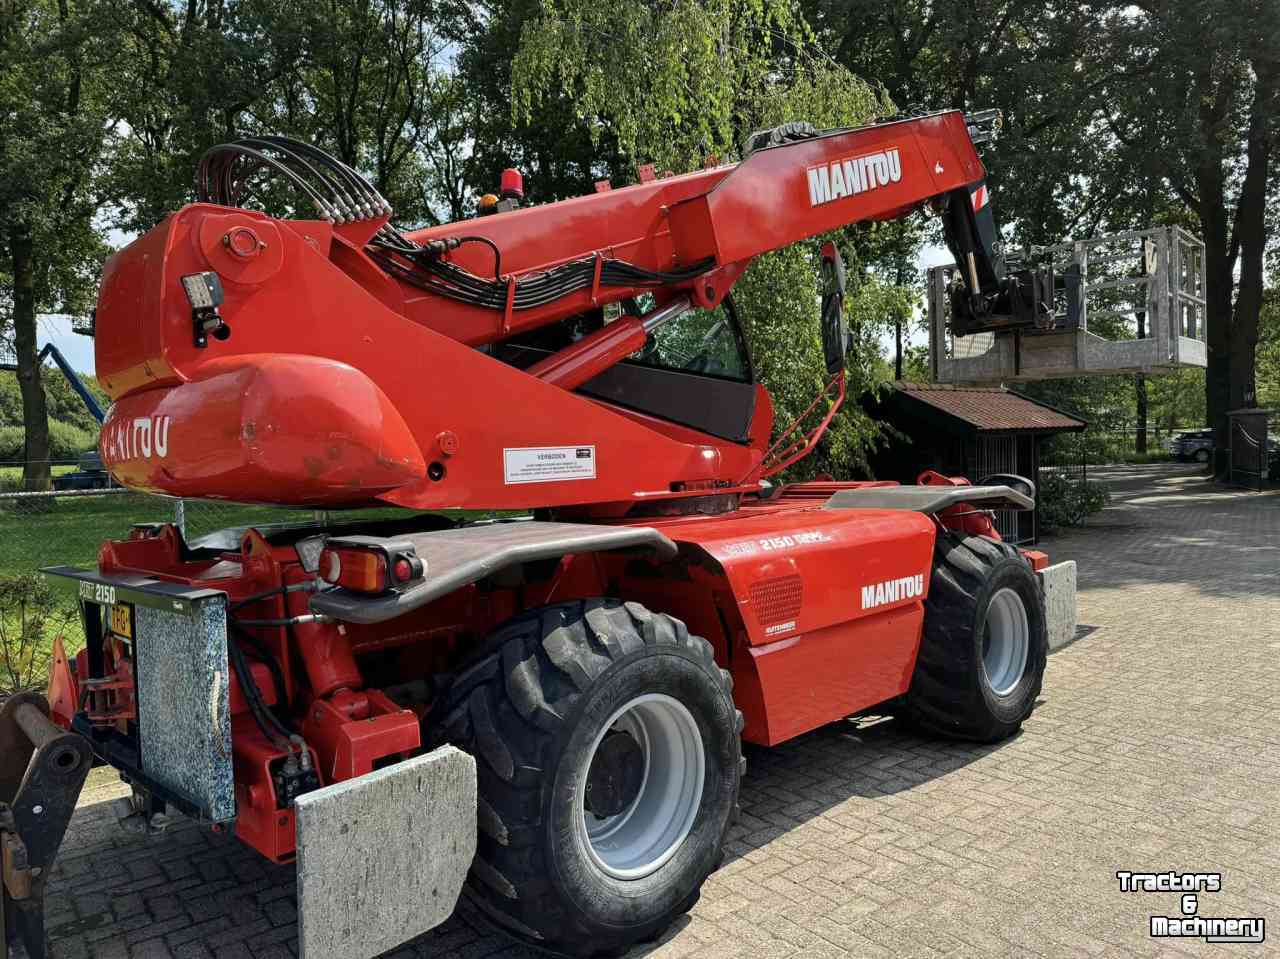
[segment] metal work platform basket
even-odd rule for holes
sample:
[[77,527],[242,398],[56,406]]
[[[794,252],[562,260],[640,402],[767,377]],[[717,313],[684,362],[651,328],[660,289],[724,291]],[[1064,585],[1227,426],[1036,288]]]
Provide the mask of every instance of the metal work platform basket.
[[928,299],[931,373],[935,382],[955,384],[991,384],[1078,376],[1129,373],[1157,374],[1182,368],[1206,366],[1204,243],[1179,227],[1164,227],[1110,235],[1029,251],[1039,264],[1050,264],[1059,282],[1051,312],[1038,327],[958,336],[951,329],[949,287],[956,269],[952,264],[929,269]]

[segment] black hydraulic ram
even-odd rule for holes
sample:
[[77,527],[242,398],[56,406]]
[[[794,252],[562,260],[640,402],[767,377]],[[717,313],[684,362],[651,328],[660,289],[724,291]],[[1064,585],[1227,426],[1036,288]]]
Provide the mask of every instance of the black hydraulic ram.
[[4,935],[0,943],[0,959],[21,956],[42,959],[46,956],[44,921],[45,884],[92,762],[92,749],[84,737],[56,726],[49,718],[49,705],[42,695],[19,692],[0,705],[0,876],[3,889],[0,906]]

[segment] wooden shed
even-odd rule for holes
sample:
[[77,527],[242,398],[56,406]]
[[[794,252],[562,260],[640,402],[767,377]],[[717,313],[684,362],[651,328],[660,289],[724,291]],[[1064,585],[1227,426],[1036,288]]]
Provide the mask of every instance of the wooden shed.
[[[945,385],[898,382],[878,398],[868,396],[863,403],[872,417],[890,426],[893,432],[884,446],[869,458],[875,478],[912,482],[919,473],[930,468],[948,475],[962,475],[977,483],[993,473],[1013,473],[1038,480],[1042,440],[1054,434],[1084,430],[1087,422],[1049,405],[1001,387],[956,387]],[[1038,531],[1034,514],[999,510],[996,524],[1007,541],[1022,544],[1036,542]]]

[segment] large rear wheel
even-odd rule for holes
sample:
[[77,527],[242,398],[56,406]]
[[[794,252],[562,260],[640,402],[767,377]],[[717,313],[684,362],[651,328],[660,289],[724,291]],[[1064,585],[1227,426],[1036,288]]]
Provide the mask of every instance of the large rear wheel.
[[1044,602],[1037,577],[1015,548],[999,541],[941,531],[935,544],[934,565],[925,605],[924,633],[906,702],[905,719],[926,732],[991,743],[1015,733],[1036,706],[1048,654]]
[[544,949],[573,956],[618,955],[636,942],[652,939],[695,902],[703,882],[720,861],[725,835],[736,810],[741,772],[740,715],[734,707],[728,673],[716,667],[709,642],[689,634],[681,621],[634,604],[602,599],[558,604],[530,611],[504,624],[491,639],[490,652],[459,676],[436,712],[433,740],[451,742],[477,757],[479,848],[465,887],[468,895],[509,934]]

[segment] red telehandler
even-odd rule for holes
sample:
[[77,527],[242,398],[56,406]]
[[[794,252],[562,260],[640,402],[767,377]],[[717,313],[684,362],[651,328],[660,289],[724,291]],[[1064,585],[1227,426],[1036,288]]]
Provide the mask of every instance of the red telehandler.
[[[188,543],[175,525],[143,525],[102,546],[96,569],[46,569],[80,598],[87,646],[73,658],[57,646],[49,697],[11,698],[1,719],[7,937],[42,955],[42,885],[89,762],[111,764],[133,788],[132,808],[144,826],[173,810],[229,831],[276,863],[296,862],[301,950],[307,959],[372,957],[444,921],[463,891],[512,936],[560,955],[613,955],[657,935],[692,904],[722,856],[743,773],[742,741],[769,746],[875,706],[933,734],[992,742],[1014,734],[1037,702],[1046,658],[1046,589],[1074,589],[1074,567],[1000,541],[990,510],[1033,508],[1035,488],[1019,476],[967,480],[926,473],[916,485],[831,481],[778,485],[768,479],[813,450],[845,396],[844,268],[833,243],[821,247],[821,326],[828,380],[806,419],[775,436],[770,394],[756,381],[730,290],[756,256],[855,222],[897,219],[927,204],[939,216],[959,270],[951,305],[968,330],[1033,327],[1055,285],[1047,271],[1004,263],[974,139],[991,121],[953,111],[828,132],[792,124],[753,136],[743,161],[673,176],[642,168],[638,184],[523,208],[519,175],[509,170],[487,216],[406,234],[391,227],[389,205],[359,174],[315,148],[279,137],[248,138],[210,150],[195,175],[198,198],[108,260],[96,314],[97,375],[113,401],[99,447],[118,481],[150,492],[322,509],[391,506],[423,511],[407,518],[233,529]],[[439,515],[441,510],[526,511],[520,518],[476,520]],[[248,208],[293,191],[288,219]]]

